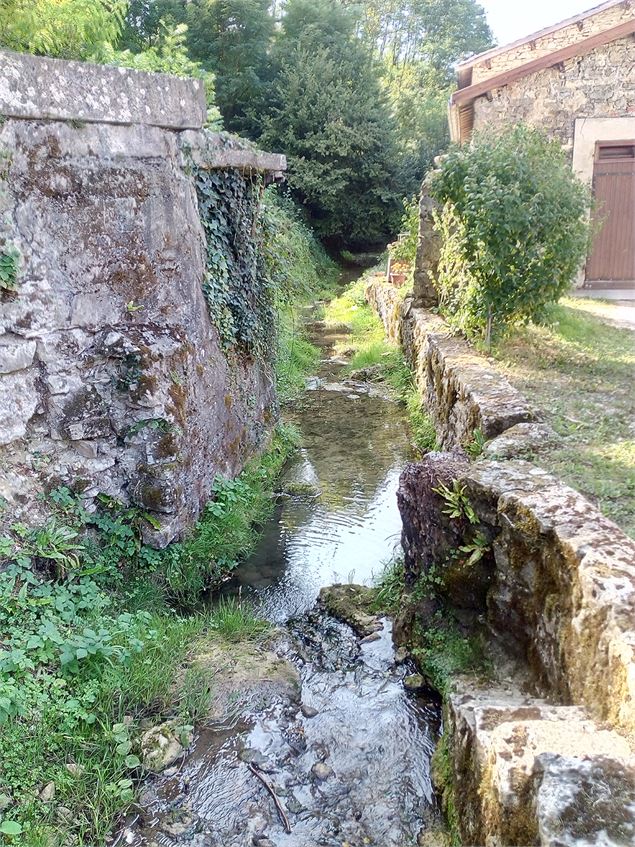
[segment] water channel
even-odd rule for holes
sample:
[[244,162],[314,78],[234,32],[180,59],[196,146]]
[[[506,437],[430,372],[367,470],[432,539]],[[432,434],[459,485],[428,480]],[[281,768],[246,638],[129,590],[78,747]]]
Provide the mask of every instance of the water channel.
[[[302,691],[297,703],[282,699],[262,707],[257,698],[236,720],[202,730],[196,738],[193,751],[176,772],[156,778],[147,790],[138,821],[121,832],[121,843],[147,847],[273,847],[415,847],[439,818],[430,778],[430,761],[440,726],[437,705],[406,692],[402,680],[413,668],[396,662],[389,619],[374,640],[363,639],[315,605],[321,587],[337,583],[371,584],[399,544],[400,520],[395,497],[400,471],[412,455],[403,411],[375,385],[346,380],[343,361],[334,353],[338,338],[318,323],[312,325],[313,341],[321,347],[322,361],[304,396],[287,416],[301,429],[304,446],[285,474],[280,501],[254,555],[239,571],[230,589],[250,598],[263,616],[281,627],[284,634],[279,650],[298,670]],[[287,818],[287,828],[262,782],[254,777],[253,766],[271,784]]]

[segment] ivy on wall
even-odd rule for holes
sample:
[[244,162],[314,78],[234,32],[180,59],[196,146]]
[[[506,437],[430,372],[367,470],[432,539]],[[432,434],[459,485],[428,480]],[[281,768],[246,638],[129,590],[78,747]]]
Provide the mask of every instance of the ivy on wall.
[[206,275],[203,284],[203,291],[211,319],[218,331],[225,351],[237,347],[248,354],[272,359],[274,352],[274,295],[261,258],[259,208],[262,185],[262,177],[246,175],[236,169],[207,170],[195,169],[195,180],[201,220],[207,239]]

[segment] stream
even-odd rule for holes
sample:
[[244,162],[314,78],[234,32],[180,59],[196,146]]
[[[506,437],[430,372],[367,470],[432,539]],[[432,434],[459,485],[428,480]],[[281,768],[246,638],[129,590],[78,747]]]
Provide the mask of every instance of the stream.
[[[389,619],[382,619],[374,635],[362,639],[315,604],[321,587],[339,583],[372,584],[398,545],[401,523],[395,499],[399,474],[412,455],[403,411],[375,385],[347,380],[333,348],[343,336],[328,333],[320,323],[310,324],[312,339],[322,350],[322,363],[303,396],[286,417],[300,428],[304,445],[284,475],[281,498],[253,556],[239,570],[228,590],[252,601],[260,614],[281,628],[277,653],[295,668],[302,687],[299,697],[256,697],[231,720],[205,726],[196,735],[193,750],[179,767],[151,780],[143,792],[137,816],[119,834],[118,843],[142,847],[365,847],[412,847],[423,843],[440,821],[430,777],[430,759],[438,736],[440,718],[437,704],[406,691],[402,682],[414,666],[396,661]],[[287,818],[289,832],[271,797],[255,770],[270,784]]]

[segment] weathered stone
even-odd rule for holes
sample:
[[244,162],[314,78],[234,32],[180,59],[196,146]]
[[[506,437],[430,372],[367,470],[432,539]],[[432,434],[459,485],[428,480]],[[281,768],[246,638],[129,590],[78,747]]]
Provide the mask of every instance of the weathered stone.
[[24,369],[30,366],[33,362],[36,350],[36,345],[35,341],[26,340],[13,336],[4,336],[0,338],[0,374],[5,374]]
[[435,212],[439,211],[439,205],[430,195],[430,180],[434,178],[432,170],[426,175],[421,188],[419,207],[419,223],[417,248],[413,278],[413,307],[429,309],[437,306],[439,301],[435,283],[437,278],[441,244],[441,238],[436,229],[434,219]]
[[514,458],[527,458],[530,454],[537,453],[547,445],[551,445],[558,440],[558,436],[552,428],[546,424],[540,423],[519,423],[507,430],[497,437],[486,443],[483,449],[483,456],[487,458],[509,459]]
[[[447,511],[453,507],[443,492],[453,492],[455,480],[467,472],[471,464],[461,451],[453,453],[428,453],[421,462],[407,465],[401,475],[397,498],[402,520],[402,547],[404,551],[405,580],[407,587],[412,587],[421,576],[426,576],[434,569],[438,593],[447,596],[456,607],[481,611],[485,608],[487,592],[491,584],[493,569],[493,558],[488,551],[476,562],[468,567],[466,563],[467,555],[461,551],[476,535],[466,512],[450,519]],[[411,614],[410,629],[416,617],[423,619],[431,617],[436,607],[433,600],[420,599],[415,602],[403,603],[403,615]],[[407,622],[400,620],[397,630],[408,629]]]
[[162,74],[152,74],[126,68],[97,65],[85,62],[71,62],[11,52],[0,51],[0,113],[7,117],[40,120],[67,120],[119,124],[145,124],[174,129],[201,128],[206,118],[206,104],[204,87],[200,80],[179,78]]
[[142,736],[140,743],[141,755],[143,767],[147,770],[156,773],[160,773],[170,766],[180,758],[191,743],[193,735],[191,727],[182,725],[178,720],[171,720],[149,730]]
[[[406,575],[411,582],[436,563],[447,563],[469,524],[463,517],[452,517],[439,494],[437,482],[452,476],[478,522],[478,529],[491,544],[479,563],[485,569],[487,600],[470,570],[460,579],[443,581],[447,598],[457,606],[464,605],[471,591],[491,627],[503,636],[508,647],[528,663],[536,682],[556,697],[585,705],[596,719],[606,720],[630,733],[635,732],[635,544],[583,497],[537,467],[523,461],[462,463],[445,456],[449,472],[442,476],[445,457],[432,454],[421,463],[408,467],[402,477],[398,499],[404,520],[403,543],[406,556]],[[452,571],[445,566],[444,576]]]
[[443,449],[469,445],[473,440],[475,431],[480,430],[485,439],[492,439],[519,423],[534,421],[536,416],[529,403],[503,376],[488,365],[465,340],[453,334],[448,326],[439,316],[412,306],[408,299],[400,303],[395,289],[379,279],[373,279],[367,287],[367,298],[381,317],[388,335],[401,343],[406,357],[413,367],[416,382],[423,398],[423,403],[434,424],[439,445]]
[[[631,834],[635,825],[635,784],[632,779],[635,760],[626,738],[595,724],[580,707],[550,705],[543,700],[527,698],[514,691],[479,687],[474,680],[464,680],[449,699],[446,712],[454,776],[454,798],[464,843],[532,844],[573,846],[584,844],[628,844],[629,840],[620,841],[618,835]],[[603,840],[603,833],[609,833],[609,840]]]
[[[161,514],[161,530],[146,529],[146,540],[163,546],[195,522],[217,475],[234,476],[266,442],[277,415],[272,369],[265,361],[223,351],[201,288],[206,272],[205,242],[191,165],[281,170],[285,157],[262,154],[244,142],[201,131],[204,99],[199,82],[105,67],[0,53],[0,113],[6,118],[0,127],[0,146],[9,153],[7,174],[0,191],[0,237],[21,251],[20,275],[16,292],[2,297],[0,332],[0,443],[11,447],[1,454],[0,490],[12,506],[5,514],[13,520],[40,518],[40,491],[81,478],[87,509],[99,491]],[[218,158],[229,148],[234,159]]]
[[412,674],[404,678],[404,689],[413,693],[417,693],[428,687],[426,680],[421,674]]
[[321,762],[317,762],[311,767],[311,772],[315,778],[319,781],[325,781],[334,775],[333,769],[325,763]]
[[33,417],[40,402],[40,397],[37,387],[37,374],[35,369],[31,369],[0,375],[0,445],[10,444],[16,440],[25,436],[29,422]]
[[319,601],[328,611],[333,616],[349,625],[362,639],[383,628],[378,616],[371,613],[374,594],[372,589],[362,586],[351,584],[340,584],[323,588],[320,592]]

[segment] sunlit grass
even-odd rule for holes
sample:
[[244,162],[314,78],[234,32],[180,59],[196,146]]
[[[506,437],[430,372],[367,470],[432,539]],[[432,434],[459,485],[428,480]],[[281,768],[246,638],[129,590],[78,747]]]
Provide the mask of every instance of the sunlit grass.
[[[542,450],[536,460],[594,501],[603,512],[614,520],[628,533],[635,536],[635,447],[633,426],[635,419],[635,332],[614,326],[589,311],[587,301],[569,298],[551,310],[549,324],[518,329],[495,347],[493,354],[512,381],[541,411],[562,440],[560,444]],[[601,313],[611,318],[611,304],[602,304]]]

